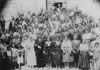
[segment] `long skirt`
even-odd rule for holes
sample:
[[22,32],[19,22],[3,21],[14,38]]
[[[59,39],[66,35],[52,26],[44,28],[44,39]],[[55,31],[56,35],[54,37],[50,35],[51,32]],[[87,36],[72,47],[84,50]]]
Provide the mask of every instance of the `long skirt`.
[[52,51],[54,54],[55,55],[51,55],[51,59],[52,65],[56,66],[54,65],[59,66],[61,63],[61,50],[60,49],[56,49]]
[[45,48],[45,53],[46,51],[45,58],[45,62],[44,60],[45,64],[50,64],[50,48]]
[[43,51],[40,51],[36,53],[37,65],[39,67],[44,67],[44,63],[45,65],[44,60],[44,56],[42,52]]
[[74,53],[72,50],[70,55],[73,57],[73,61],[76,67],[78,65],[79,53],[79,51],[75,51]]
[[90,67],[89,57],[89,53],[87,52],[81,51],[83,52],[80,52],[79,56],[78,67],[80,68],[89,69]]
[[34,49],[30,48],[32,49],[28,50],[27,57],[27,65],[32,66],[36,65],[36,58]]
[[94,70],[100,70],[100,59],[96,61],[94,63]]
[[62,57],[62,62],[64,63],[69,62],[73,62],[73,57],[69,55],[71,54],[69,53],[64,53]]

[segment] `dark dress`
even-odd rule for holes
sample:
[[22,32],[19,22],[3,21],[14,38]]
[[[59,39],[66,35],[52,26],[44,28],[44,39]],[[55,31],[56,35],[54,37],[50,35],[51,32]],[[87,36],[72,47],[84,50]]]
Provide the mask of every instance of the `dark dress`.
[[51,62],[53,67],[58,66],[61,64],[61,46],[56,44],[56,42],[52,42],[51,45]]
[[6,52],[4,52],[2,58],[2,66],[3,64],[2,68],[3,66],[2,70],[10,70],[9,61],[9,59]]
[[79,68],[89,69],[90,68],[89,63],[89,53],[87,52],[82,52],[84,51],[80,52],[79,57],[79,63],[78,64]]
[[71,57],[72,55],[74,58],[74,65],[77,66],[78,65],[79,53],[80,41],[78,40],[73,40],[72,45]]
[[45,65],[50,64],[52,62],[50,61],[51,57],[50,50],[51,46],[51,42],[45,42],[44,49],[45,54],[44,52],[45,56]]
[[89,69],[90,67],[89,57],[88,48],[87,47],[89,46],[85,45],[81,45],[80,48],[79,58],[78,63],[78,67],[84,69]]

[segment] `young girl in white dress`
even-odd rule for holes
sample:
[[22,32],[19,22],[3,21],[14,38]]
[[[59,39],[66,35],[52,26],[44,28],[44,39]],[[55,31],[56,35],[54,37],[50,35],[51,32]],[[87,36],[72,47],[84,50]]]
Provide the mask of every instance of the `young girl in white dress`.
[[18,48],[17,52],[18,51],[17,61],[19,68],[20,70],[23,63],[24,65],[24,50],[22,46],[20,45],[22,44],[19,44]]

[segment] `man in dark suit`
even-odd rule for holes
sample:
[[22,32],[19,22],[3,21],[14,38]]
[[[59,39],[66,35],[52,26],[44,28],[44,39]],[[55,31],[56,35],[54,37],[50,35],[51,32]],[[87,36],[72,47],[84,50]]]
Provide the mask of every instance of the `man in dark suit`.
[[39,38],[35,43],[35,48],[37,61],[37,67],[44,67],[45,66],[44,63],[44,57],[43,53],[44,41],[43,42],[41,38]]

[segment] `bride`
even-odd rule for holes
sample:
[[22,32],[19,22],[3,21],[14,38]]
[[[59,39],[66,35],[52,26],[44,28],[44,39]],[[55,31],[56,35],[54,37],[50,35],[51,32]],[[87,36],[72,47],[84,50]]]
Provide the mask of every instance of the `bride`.
[[26,55],[27,53],[26,59],[26,63],[28,67],[34,67],[36,64],[36,58],[34,46],[35,41],[34,40],[32,37],[29,37],[24,44],[25,45],[26,45],[25,49],[26,47]]

